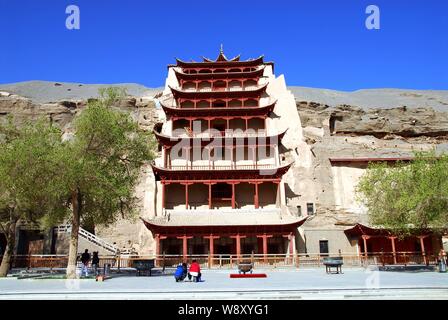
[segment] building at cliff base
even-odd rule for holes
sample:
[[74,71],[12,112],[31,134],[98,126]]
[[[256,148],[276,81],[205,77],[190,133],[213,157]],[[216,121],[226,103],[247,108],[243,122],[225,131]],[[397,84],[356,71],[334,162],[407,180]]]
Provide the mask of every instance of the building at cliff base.
[[[423,256],[429,252],[436,252],[441,246],[441,237],[429,233],[401,240],[387,230],[376,229],[368,225],[365,208],[355,201],[354,186],[371,161],[386,161],[411,160],[403,157],[356,157],[319,159],[326,163],[317,174],[329,176],[317,182],[308,174],[315,166],[315,155],[310,145],[306,143],[295,99],[287,87],[283,76],[274,76],[274,64],[261,57],[242,61],[239,56],[229,60],[221,50],[216,59],[203,58],[201,62],[187,62],[177,59],[176,64],[168,66],[168,76],[163,94],[159,101],[167,120],[155,126],[154,131],[162,150],[162,156],[151,165],[156,179],[155,217],[142,220],[154,239],[155,254],[180,255],[185,258],[192,255],[260,255],[301,253],[324,254],[360,254],[387,252],[419,252]],[[327,131],[335,130],[334,118],[328,122]],[[328,196],[324,195],[325,181],[330,178]],[[341,212],[349,212],[344,218],[340,219]]]

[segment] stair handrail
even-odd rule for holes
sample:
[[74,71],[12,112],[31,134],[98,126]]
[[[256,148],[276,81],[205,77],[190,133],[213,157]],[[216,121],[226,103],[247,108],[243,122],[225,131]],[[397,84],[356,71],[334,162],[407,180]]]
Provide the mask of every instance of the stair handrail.
[[[114,253],[118,253],[118,247],[109,243],[101,238],[95,235],[80,227],[79,230],[78,234],[83,238],[105,249]],[[64,225],[59,225],[57,228],[57,232],[60,233],[66,233],[71,232],[71,228],[72,226],[68,224]]]

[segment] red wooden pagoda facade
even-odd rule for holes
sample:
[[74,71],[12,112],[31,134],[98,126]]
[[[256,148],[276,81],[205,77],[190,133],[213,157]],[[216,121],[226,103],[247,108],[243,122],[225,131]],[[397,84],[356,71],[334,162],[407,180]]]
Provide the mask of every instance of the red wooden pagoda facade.
[[276,131],[268,125],[274,110],[282,107],[266,92],[269,85],[265,75],[273,70],[273,63],[264,61],[263,57],[242,61],[239,56],[229,60],[221,50],[216,60],[205,58],[200,62],[185,62],[177,59],[177,64],[168,66],[169,72],[164,96],[159,100],[166,117],[166,122],[157,124],[153,130],[162,148],[162,157],[152,165],[157,184],[157,216],[144,222],[153,235],[157,254],[176,254],[185,256],[203,254],[233,254],[239,256],[245,254],[291,254],[296,251],[295,240],[297,229],[305,220],[287,214],[284,203],[284,189],[282,178],[293,163],[281,163],[278,147],[285,133]]

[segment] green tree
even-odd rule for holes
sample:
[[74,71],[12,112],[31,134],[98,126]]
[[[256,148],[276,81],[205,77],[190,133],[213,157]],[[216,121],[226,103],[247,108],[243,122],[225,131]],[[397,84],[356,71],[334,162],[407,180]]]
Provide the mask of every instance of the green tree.
[[42,217],[49,212],[58,212],[62,214],[66,209],[61,205],[62,199],[58,198],[59,194],[52,182],[59,172],[59,165],[56,161],[55,155],[61,144],[61,134],[60,130],[50,125],[48,121],[41,119],[34,123],[28,122],[21,126],[15,124],[11,117],[7,124],[0,126],[0,232],[4,233],[7,242],[0,268],[0,277],[5,277],[9,271],[15,243],[15,232],[17,224],[21,221],[39,222]]
[[78,246],[78,235],[80,224],[85,221],[96,225],[113,223],[120,216],[132,216],[135,212],[135,200],[134,191],[142,166],[154,157],[154,139],[150,134],[141,130],[129,114],[115,110],[110,106],[125,95],[125,91],[118,88],[109,88],[100,91],[100,99],[90,100],[87,106],[74,121],[74,135],[65,141],[58,158],[63,168],[57,182],[55,182],[70,200],[70,216],[54,214],[49,217],[52,223],[59,222],[67,218],[71,219],[71,233],[67,274],[68,279],[76,277],[76,265]]
[[444,230],[448,225],[448,154],[436,156],[434,151],[415,154],[415,159],[409,163],[399,162],[392,166],[385,163],[371,164],[366,172],[361,178],[356,190],[358,199],[367,207],[370,221],[373,225],[393,230],[398,236],[403,237],[420,233],[430,229],[438,231]]

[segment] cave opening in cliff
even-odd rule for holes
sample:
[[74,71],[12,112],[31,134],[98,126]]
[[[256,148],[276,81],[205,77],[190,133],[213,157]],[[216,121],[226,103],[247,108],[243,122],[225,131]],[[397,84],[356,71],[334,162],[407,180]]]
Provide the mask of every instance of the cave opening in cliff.
[[330,134],[334,134],[336,129],[336,121],[342,121],[342,116],[338,116],[333,114],[330,117],[329,122],[329,126]]

